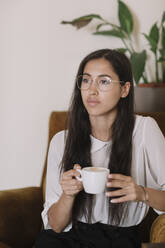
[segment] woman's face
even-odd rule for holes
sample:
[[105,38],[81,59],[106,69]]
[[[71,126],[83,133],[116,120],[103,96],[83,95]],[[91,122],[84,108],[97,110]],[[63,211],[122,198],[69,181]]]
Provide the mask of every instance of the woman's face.
[[[87,90],[82,90],[81,88],[81,94],[83,103],[87,111],[90,116],[104,116],[117,111],[117,105],[121,97],[125,97],[129,94],[130,83],[128,82],[123,86],[121,86],[119,80],[120,80],[118,76],[114,71],[112,66],[106,59],[102,58],[98,59],[94,59],[90,61],[85,65],[84,69],[83,74],[87,74],[93,80],[90,86]],[[101,91],[98,87],[96,83],[96,78],[99,78],[101,75],[105,75],[116,82],[111,82],[111,88],[107,91]]]

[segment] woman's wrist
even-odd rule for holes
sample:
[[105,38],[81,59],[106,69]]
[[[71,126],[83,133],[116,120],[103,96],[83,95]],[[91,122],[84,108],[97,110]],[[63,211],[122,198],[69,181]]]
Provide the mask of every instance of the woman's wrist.
[[145,187],[141,185],[139,185],[143,193],[143,196],[141,201],[146,202],[150,201],[149,200],[149,196],[147,191]]
[[63,192],[62,197],[63,198],[67,200],[68,201],[74,201],[75,197],[75,195],[71,195],[70,193],[70,195],[65,193],[66,192]]

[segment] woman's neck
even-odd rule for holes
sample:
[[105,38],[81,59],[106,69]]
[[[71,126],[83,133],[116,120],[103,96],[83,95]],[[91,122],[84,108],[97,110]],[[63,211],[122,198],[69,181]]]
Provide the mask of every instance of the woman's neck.
[[108,117],[106,116],[90,116],[91,128],[92,132],[92,136],[102,141],[109,141],[112,137],[112,126],[116,117],[116,114]]

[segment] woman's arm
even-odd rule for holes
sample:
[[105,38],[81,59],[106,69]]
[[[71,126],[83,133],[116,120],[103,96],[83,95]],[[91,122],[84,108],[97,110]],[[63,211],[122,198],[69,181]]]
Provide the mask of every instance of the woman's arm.
[[72,209],[76,195],[82,190],[82,183],[75,179],[75,176],[79,176],[79,172],[75,170],[78,168],[82,168],[79,165],[75,165],[73,170],[69,170],[69,171],[63,173],[60,184],[62,188],[63,192],[61,196],[58,201],[51,206],[48,212],[48,220],[49,224],[53,230],[59,233],[60,232],[68,225],[71,219],[72,213]]
[[71,219],[73,203],[74,203],[74,196],[68,196],[63,193],[58,202],[53,204],[50,208],[48,212],[48,218],[49,224],[53,230],[57,232],[58,233],[62,231],[69,223]]
[[143,193],[145,193],[146,203],[153,208],[154,208],[161,211],[165,211],[165,191],[152,189],[153,188],[148,188],[144,187],[145,192]]
[[63,154],[65,143],[65,132],[61,131],[54,136],[51,140],[48,155],[47,175],[46,177],[46,189],[44,209],[42,213],[42,217],[45,229],[50,228],[57,232],[61,232],[70,222],[72,213],[72,209],[74,202],[76,194],[82,189],[82,185],[79,181],[75,179],[75,176],[80,175],[78,171],[74,170],[77,168],[81,168],[80,165],[75,165],[73,169],[65,172],[61,175],[60,166]]

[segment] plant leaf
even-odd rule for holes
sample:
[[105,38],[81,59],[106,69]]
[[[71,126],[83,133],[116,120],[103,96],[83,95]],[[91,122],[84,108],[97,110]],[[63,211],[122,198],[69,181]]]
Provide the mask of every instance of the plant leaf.
[[155,42],[150,38],[151,37],[147,35],[143,33],[143,34],[148,41],[150,46],[150,48],[155,54],[156,50],[154,49],[152,49],[156,47]]
[[163,78],[162,82],[165,82],[165,69],[163,67],[163,71],[162,75],[163,73]]
[[163,51],[164,49],[164,54],[165,52],[165,27],[162,27],[162,42],[161,40]]
[[165,57],[165,51],[162,47],[162,49],[159,49],[160,56],[159,59],[164,59]]
[[108,36],[112,36],[120,38],[124,38],[125,37],[123,33],[120,31],[113,29],[111,30],[107,30],[99,31],[92,34],[97,35],[101,35]]
[[159,31],[157,25],[157,23],[155,23],[151,28],[149,34],[150,35],[143,34],[145,37],[149,42],[151,51],[153,51],[155,54],[157,49],[159,38]]
[[116,48],[115,50],[119,51],[120,52],[125,54],[128,50],[129,49],[123,48]]
[[162,57],[158,59],[157,62],[165,62],[165,58],[163,57]]
[[145,68],[146,58],[146,51],[144,50],[140,53],[132,53],[132,54],[130,58],[130,59],[132,66],[133,74],[135,81],[135,82],[137,85],[139,81],[143,74]]
[[122,28],[128,35],[129,37],[130,35],[133,30],[133,18],[131,13],[128,8],[126,4],[125,4],[120,0],[118,2],[119,5],[118,10],[118,15],[120,23],[120,24]]
[[156,22],[151,28],[149,35],[151,39],[155,41],[156,45],[158,43],[159,37],[159,30]]
[[61,24],[70,24],[74,26],[78,29],[83,27],[87,25],[94,19],[96,19],[103,20],[101,16],[96,14],[92,14],[88,15],[82,16],[72,20],[73,21],[62,21]]
[[165,12],[164,10],[162,17],[161,23],[163,24],[165,21]]

